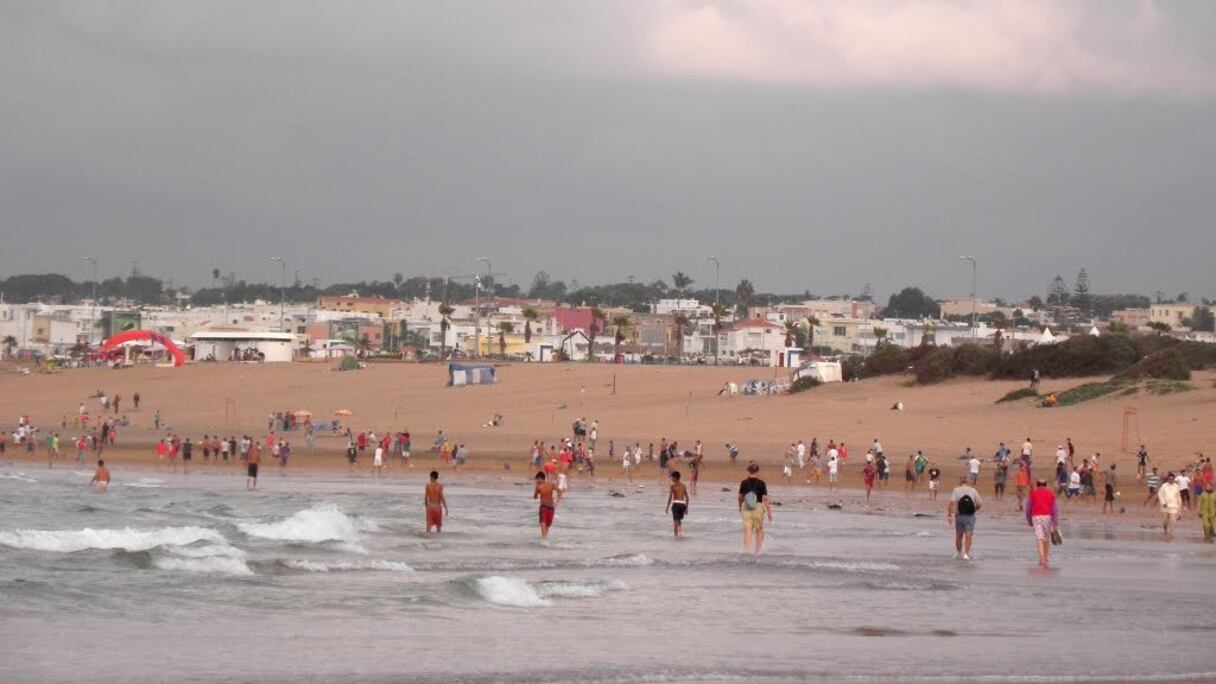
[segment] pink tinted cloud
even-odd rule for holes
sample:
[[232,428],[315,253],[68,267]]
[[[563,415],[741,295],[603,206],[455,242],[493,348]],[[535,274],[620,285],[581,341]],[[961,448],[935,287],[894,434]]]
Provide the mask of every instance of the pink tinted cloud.
[[1190,54],[1171,37],[1169,25],[1152,2],[1035,0],[743,0],[723,1],[667,0],[651,6],[643,38],[645,67],[661,73],[693,77],[834,87],[900,86],[913,87],[942,86],[1005,91],[1058,92],[1077,87],[1128,92],[1163,91],[1210,93],[1216,90],[1216,67]]

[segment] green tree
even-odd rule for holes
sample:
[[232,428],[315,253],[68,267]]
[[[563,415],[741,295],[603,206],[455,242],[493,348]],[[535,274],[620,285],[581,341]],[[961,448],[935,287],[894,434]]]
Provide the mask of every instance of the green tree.
[[12,357],[14,348],[16,347],[18,343],[16,338],[12,335],[5,335],[2,342],[5,348],[5,357]]
[[796,336],[800,331],[798,324],[792,320],[787,320],[784,325],[785,338],[784,339],[784,345],[786,348],[793,347],[796,340]]
[[603,310],[597,307],[592,307],[591,312],[591,320],[588,331],[589,347],[588,361],[595,361],[594,352],[594,347],[595,341],[600,330],[601,330],[606,319],[606,315]]
[[499,323],[497,326],[499,337],[500,356],[506,356],[506,344],[505,335],[510,334],[514,332],[514,326],[511,322],[505,321]]
[[525,322],[524,333],[525,343],[530,345],[533,332],[532,327],[532,323],[538,321],[540,316],[538,310],[527,306],[522,312]]
[[1051,282],[1048,291],[1046,302],[1048,305],[1058,307],[1066,306],[1069,302],[1069,294],[1064,280],[1061,275],[1056,275]]
[[813,354],[814,346],[815,328],[821,324],[821,322],[815,315],[809,315],[805,318],[805,322],[807,329],[807,352]]
[[885,328],[876,326],[872,329],[876,339],[875,346],[876,351],[883,345],[887,338],[888,334],[888,330]]
[[672,278],[674,286],[677,290],[678,296],[682,298],[686,292],[688,287],[694,282],[693,278],[685,274],[681,271],[673,274]]
[[1191,317],[1183,322],[1193,331],[1197,331],[1216,332],[1216,321],[1211,310],[1206,306],[1196,306]]
[[677,358],[683,358],[683,343],[690,320],[684,313],[676,313],[672,319],[673,330],[675,334],[675,338],[677,350],[676,354]]
[[626,338],[626,333],[632,326],[632,321],[629,316],[619,315],[612,318],[612,324],[615,328],[614,343],[614,356],[620,356],[620,346]]
[[906,287],[897,294],[893,294],[889,299],[886,312],[887,316],[899,318],[937,318],[940,314],[940,307],[933,299],[925,294],[919,287]]
[[713,318],[714,348],[715,365],[718,365],[720,358],[719,348],[720,344],[719,335],[723,327],[722,319],[727,315],[728,311],[724,305],[718,304],[711,305],[711,314]]
[[1167,324],[1159,321],[1153,321],[1148,324],[1147,327],[1156,332],[1160,336],[1171,331],[1171,327]]
[[446,336],[451,324],[450,317],[454,312],[454,308],[445,303],[438,306],[438,312],[441,317],[440,323],[441,337],[441,357],[446,356],[447,349],[446,344]]
[[746,316],[748,308],[750,308],[754,300],[755,290],[754,284],[748,279],[742,279],[737,285],[735,290],[739,305],[742,310],[742,316]]
[[1076,277],[1073,290],[1072,303],[1082,314],[1087,315],[1092,312],[1092,301],[1090,297],[1090,287],[1088,274],[1085,268],[1081,268]]

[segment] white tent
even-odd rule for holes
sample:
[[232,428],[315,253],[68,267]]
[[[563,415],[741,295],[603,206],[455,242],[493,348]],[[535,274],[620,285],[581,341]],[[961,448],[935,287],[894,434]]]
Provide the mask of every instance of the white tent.
[[1101,333],[1096,326],[1092,326],[1088,333],[1091,336],[1095,337],[1099,337]]
[[840,362],[836,361],[815,361],[805,363],[800,367],[795,376],[798,379],[809,377],[815,378],[819,383],[842,382],[842,370]]
[[1045,328],[1036,342],[1036,345],[1046,345],[1055,344],[1058,340],[1052,333],[1049,328]]

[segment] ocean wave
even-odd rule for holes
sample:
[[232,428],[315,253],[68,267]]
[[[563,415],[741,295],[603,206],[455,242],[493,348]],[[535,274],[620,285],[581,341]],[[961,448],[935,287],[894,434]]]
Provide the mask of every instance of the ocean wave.
[[180,571],[205,574],[222,574],[236,576],[250,576],[254,574],[243,559],[226,555],[217,555],[201,557],[157,557],[153,559],[153,566],[159,569],[173,571]]
[[324,573],[340,571],[380,571],[403,572],[414,572],[414,568],[403,562],[384,560],[371,560],[330,562],[306,560],[284,560],[283,565],[293,569]]
[[4,473],[6,474],[0,474],[0,479],[5,479],[25,482],[30,483],[37,483],[37,480],[28,476],[23,473],[10,474]]
[[643,554],[639,553],[581,560],[525,559],[506,559],[428,562],[416,563],[414,567],[421,571],[509,572],[539,570],[586,568],[616,568],[645,567],[653,565],[655,561]]
[[624,583],[613,581],[587,582],[553,581],[529,582],[520,578],[493,575],[473,578],[470,585],[477,596],[488,603],[501,606],[530,608],[551,606],[554,599],[597,598],[610,592],[623,590],[627,588]]
[[628,554],[615,556],[587,562],[587,566],[594,567],[604,566],[607,567],[644,567],[653,565],[654,561],[645,555],[640,553],[636,554]]
[[238,523],[237,528],[246,535],[266,539],[295,542],[317,543],[333,541],[353,543],[359,540],[364,532],[374,531],[378,528],[373,521],[358,519],[343,512],[341,508],[332,504],[322,504],[295,513],[282,521],[268,523]]
[[121,549],[129,551],[141,551],[163,546],[184,546],[205,541],[226,544],[224,537],[214,529],[197,527],[166,527],[147,530],[128,528],[122,529],[34,530],[0,531],[0,545],[31,550],[68,553],[92,549]]

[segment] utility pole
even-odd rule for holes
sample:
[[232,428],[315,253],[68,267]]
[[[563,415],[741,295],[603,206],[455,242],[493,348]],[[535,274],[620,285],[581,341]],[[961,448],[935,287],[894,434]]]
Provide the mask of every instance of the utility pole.
[[475,337],[474,350],[473,354],[474,358],[478,357],[480,353],[480,289],[481,281],[479,275],[474,274],[473,278],[475,290]]
[[279,327],[280,331],[284,331],[284,317],[285,295],[285,259],[280,256],[274,256],[269,259],[273,262],[278,262],[281,268],[280,289],[280,314]]
[[720,261],[719,257],[711,255],[704,258],[707,261],[712,261],[715,265],[715,307],[719,306],[720,302]]
[[977,334],[976,325],[977,312],[976,293],[976,278],[977,262],[974,256],[959,256],[960,260],[970,261],[973,273],[971,289],[972,310],[971,323],[971,336],[974,340]]
[[85,256],[80,260],[92,263],[93,271],[91,306],[89,337],[89,344],[93,347],[96,322],[97,300],[98,262],[96,258],[92,256]]
[[484,257],[476,257],[476,261],[486,263],[486,284],[489,289],[489,308],[493,310],[494,304],[494,295],[492,263],[490,258]]

